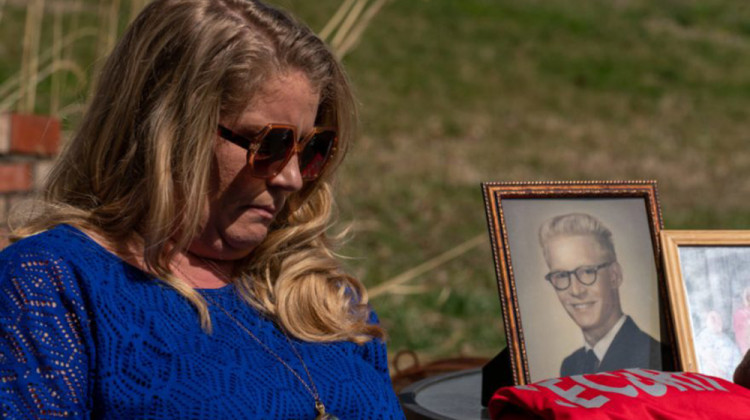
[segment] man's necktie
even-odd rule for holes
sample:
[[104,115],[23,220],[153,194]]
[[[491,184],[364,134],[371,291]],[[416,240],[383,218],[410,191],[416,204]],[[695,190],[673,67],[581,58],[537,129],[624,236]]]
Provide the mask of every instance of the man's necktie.
[[599,361],[593,350],[590,349],[586,351],[584,358],[583,371],[585,373],[595,373],[599,365]]

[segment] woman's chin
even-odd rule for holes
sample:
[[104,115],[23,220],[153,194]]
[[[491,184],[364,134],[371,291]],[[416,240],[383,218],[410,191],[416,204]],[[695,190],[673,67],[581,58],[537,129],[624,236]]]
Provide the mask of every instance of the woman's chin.
[[231,259],[243,258],[253,252],[256,247],[264,241],[268,233],[268,229],[264,226],[253,226],[253,229],[227,229],[221,236],[223,244],[222,249],[223,253],[228,254],[233,254]]
[[243,224],[241,219],[228,223],[210,223],[203,226],[202,231],[189,247],[190,252],[205,258],[228,261],[245,258],[255,250],[267,237],[270,228],[266,224],[253,220]]

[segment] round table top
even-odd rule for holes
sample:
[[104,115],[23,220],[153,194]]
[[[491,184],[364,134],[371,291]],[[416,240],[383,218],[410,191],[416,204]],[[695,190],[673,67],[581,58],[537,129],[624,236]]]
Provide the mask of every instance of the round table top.
[[399,396],[406,415],[407,419],[432,419],[467,420],[490,419],[487,409],[481,405],[482,372],[480,368],[465,370],[427,378],[414,383],[403,389]]

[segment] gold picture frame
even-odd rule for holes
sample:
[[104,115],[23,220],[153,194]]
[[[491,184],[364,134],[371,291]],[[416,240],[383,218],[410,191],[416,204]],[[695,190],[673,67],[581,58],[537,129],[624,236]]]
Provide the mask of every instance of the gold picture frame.
[[[719,333],[723,332],[729,318],[735,323],[737,312],[740,308],[738,301],[744,300],[742,294],[747,287],[750,291],[750,279],[732,275],[731,272],[743,271],[750,266],[750,230],[662,230],[661,237],[663,252],[663,260],[675,329],[676,342],[682,370],[710,374],[731,380],[732,369],[714,366],[701,367],[700,359],[710,357],[706,354],[698,355],[703,347],[698,343],[700,349],[696,349],[696,340],[702,340],[700,334],[708,328],[709,320],[712,328],[717,329],[714,313],[718,314],[720,322]],[[727,349],[728,359],[735,361],[744,354],[738,343],[738,338],[734,337],[740,353],[734,353]],[[705,265],[705,273],[709,275],[710,282],[700,282],[702,273],[692,266]],[[724,332],[723,338],[710,340],[714,346],[728,338],[729,334]],[[745,337],[743,347],[750,344],[750,337]],[[688,260],[681,260],[681,250]],[[731,278],[727,279],[721,272],[726,272]],[[734,268],[728,271],[727,263]],[[704,302],[708,300],[713,302],[709,305]],[[705,323],[700,333],[701,322]],[[719,302],[729,302],[729,307],[725,304]],[[750,317],[750,309],[746,314]]]
[[[660,255],[659,232],[663,228],[655,181],[552,181],[548,182],[487,182],[482,184],[491,244],[492,248],[513,383],[521,385],[547,378],[563,375],[565,360],[570,360],[577,348],[582,348],[582,328],[574,320],[545,279],[547,270],[537,236],[540,223],[551,215],[574,212],[591,213],[607,224],[612,222],[615,242],[629,242],[622,249],[625,269],[627,300],[623,298],[626,315],[630,316],[653,337],[660,343],[661,369],[670,371],[678,365],[671,320]],[[648,271],[645,280],[635,273]]]

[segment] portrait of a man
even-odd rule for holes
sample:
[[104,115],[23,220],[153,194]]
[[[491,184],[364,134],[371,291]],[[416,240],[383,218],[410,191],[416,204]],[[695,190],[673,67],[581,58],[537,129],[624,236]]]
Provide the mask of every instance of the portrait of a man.
[[538,235],[542,251],[548,270],[544,278],[553,290],[565,311],[582,333],[582,346],[564,358],[560,367],[560,376],[566,376],[609,371],[628,368],[640,368],[661,369],[661,347],[659,342],[638,327],[632,318],[623,312],[620,296],[620,288],[629,278],[618,260],[612,231],[597,218],[587,213],[567,213],[545,220],[539,228]]
[[534,182],[483,183],[485,201],[503,319],[514,383],[525,384],[563,376],[631,368],[669,370],[675,367],[674,343],[669,318],[669,306],[665,304],[666,283],[659,261],[660,252],[658,238],[662,226],[654,181]]

